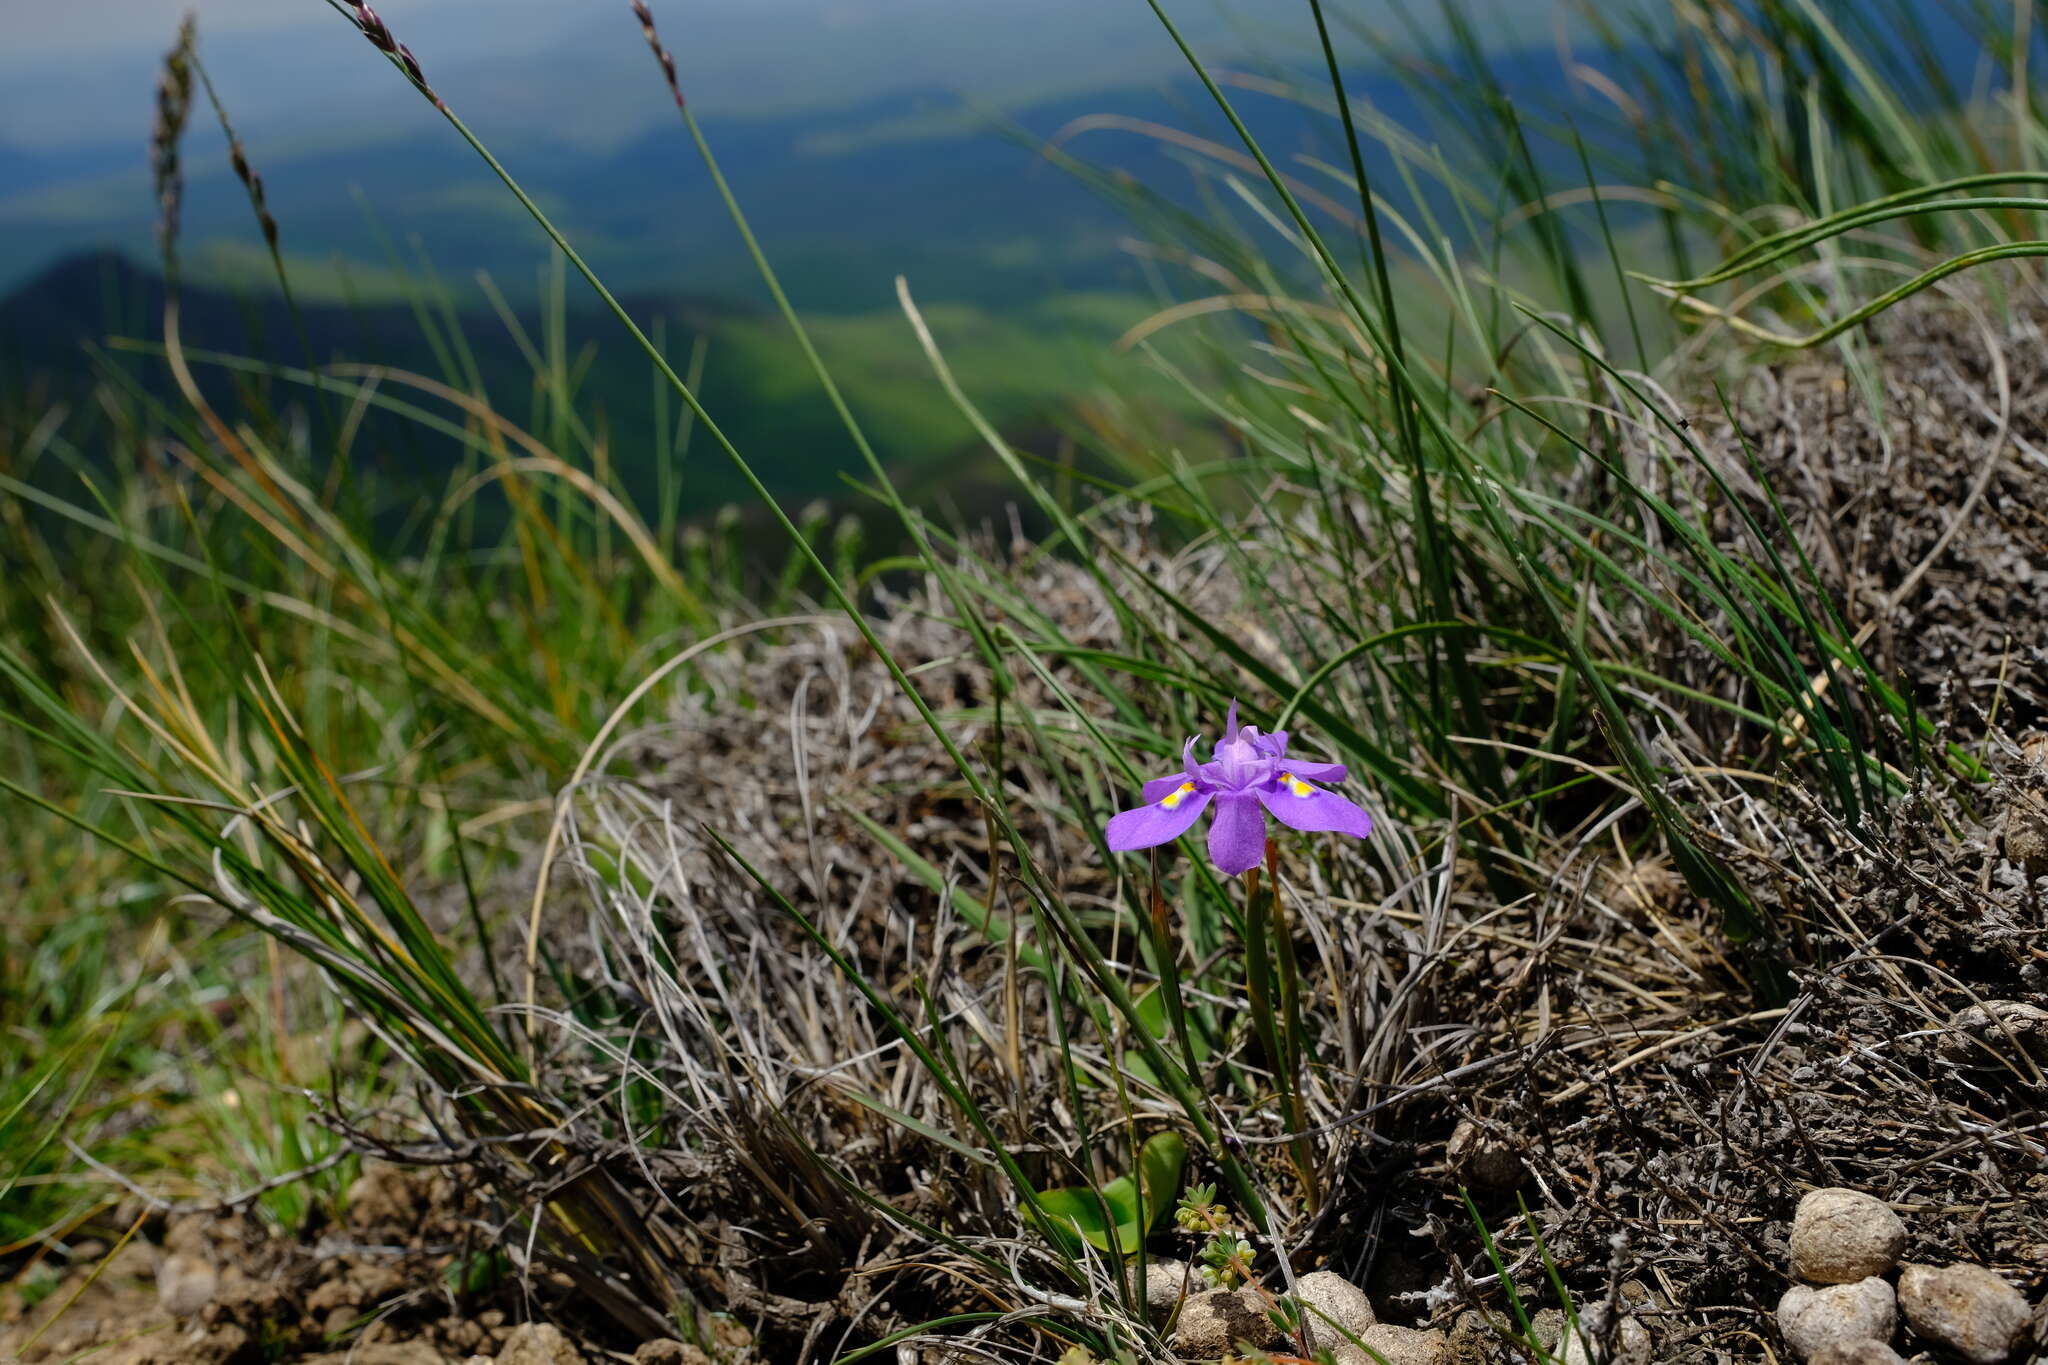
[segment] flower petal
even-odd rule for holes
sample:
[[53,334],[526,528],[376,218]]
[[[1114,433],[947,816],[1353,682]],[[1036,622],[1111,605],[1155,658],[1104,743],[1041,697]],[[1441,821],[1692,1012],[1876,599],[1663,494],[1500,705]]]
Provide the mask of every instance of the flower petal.
[[1258,741],[1262,752],[1279,759],[1285,755],[1289,739],[1289,732],[1285,730],[1278,730],[1264,736]]
[[1148,805],[1157,802],[1188,780],[1188,775],[1183,772],[1148,781],[1141,787],[1141,798]]
[[1211,793],[1191,787],[1183,777],[1165,797],[1144,806],[1118,814],[1109,821],[1105,831],[1106,844],[1113,851],[1127,851],[1152,847],[1169,842],[1184,833],[1211,801]]
[[1310,785],[1298,777],[1291,783],[1276,782],[1258,790],[1258,799],[1281,823],[1297,830],[1312,832],[1334,832],[1362,838],[1370,833],[1373,821],[1365,810],[1342,796]]
[[1227,791],[1217,794],[1216,813],[1210,829],[1208,844],[1211,860],[1224,875],[1236,876],[1258,865],[1263,860],[1265,849],[1265,821],[1259,798],[1250,792]]
[[1276,769],[1283,779],[1288,774],[1312,782],[1340,782],[1348,777],[1347,765],[1336,763],[1324,763],[1305,760],[1286,759],[1276,762]]

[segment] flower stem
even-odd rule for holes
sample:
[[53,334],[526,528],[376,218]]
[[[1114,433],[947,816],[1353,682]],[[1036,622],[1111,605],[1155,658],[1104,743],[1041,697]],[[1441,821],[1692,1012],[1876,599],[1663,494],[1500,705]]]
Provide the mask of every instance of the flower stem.
[[1247,895],[1247,995],[1254,1026],[1271,1070],[1286,1124],[1294,1136],[1289,1143],[1290,1156],[1310,1208],[1320,1205],[1320,1191],[1306,1128],[1306,1114],[1297,1083],[1299,1059],[1295,961],[1278,892],[1277,843],[1267,841],[1267,877],[1262,881],[1259,868],[1250,869],[1244,876]]
[[1278,964],[1280,1056],[1275,1063],[1289,1127],[1295,1135],[1289,1146],[1311,1212],[1321,1204],[1321,1193],[1309,1137],[1306,1109],[1300,1086],[1304,1048],[1300,1007],[1298,966],[1280,886],[1277,841],[1267,841],[1269,925],[1274,958]]
[[1178,969],[1178,946],[1174,941],[1168,923],[1169,910],[1160,882],[1156,848],[1150,858],[1149,902],[1152,945],[1167,1022],[1179,1046],[1186,1073],[1190,1078],[1197,1078],[1199,1074],[1192,1038],[1189,1032]]

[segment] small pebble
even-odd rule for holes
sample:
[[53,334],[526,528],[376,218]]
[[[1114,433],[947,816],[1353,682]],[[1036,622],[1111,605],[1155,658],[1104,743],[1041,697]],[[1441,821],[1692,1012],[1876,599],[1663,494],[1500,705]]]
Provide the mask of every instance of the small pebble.
[[164,1311],[176,1317],[196,1315],[212,1302],[218,1290],[219,1276],[211,1261],[188,1252],[174,1252],[164,1258],[158,1268],[156,1279],[159,1302]]
[[1520,1186],[1526,1178],[1526,1167],[1514,1146],[1503,1138],[1490,1132],[1475,1121],[1468,1119],[1457,1124],[1447,1144],[1446,1161],[1451,1176],[1460,1185],[1483,1190],[1508,1190]]
[[1896,1325],[1896,1302],[1890,1283],[1874,1276],[1855,1283],[1830,1285],[1819,1289],[1797,1284],[1786,1291],[1776,1311],[1780,1333],[1795,1357],[1810,1362],[1822,1349],[1842,1347],[1868,1340],[1889,1340]]
[[1807,1365],[1904,1365],[1903,1358],[1886,1342],[1873,1339],[1858,1340],[1824,1347],[1809,1357]]
[[1979,1265],[1957,1264],[1941,1268],[1913,1264],[1905,1267],[1900,1277],[1898,1295],[1900,1306],[1915,1332],[1978,1365],[1998,1365],[2014,1353],[2031,1324],[2031,1312],[2024,1296],[1999,1275]]
[[[1377,1323],[1366,1328],[1359,1336],[1364,1345],[1390,1365],[1444,1365],[1449,1360],[1450,1350],[1448,1339],[1442,1331],[1412,1329],[1391,1324]],[[1336,1359],[1343,1365],[1353,1361],[1373,1361],[1373,1355],[1352,1346],[1353,1356],[1336,1355]]]
[[2039,1063],[2048,1064],[2048,1011],[2024,1002],[1993,1000],[1970,1006],[1956,1013],[1938,1044],[1942,1056],[1955,1063],[1974,1066],[1997,1066],[2001,1057],[2009,1056],[2016,1048]]
[[1278,1343],[1281,1339],[1269,1316],[1263,1300],[1252,1292],[1217,1289],[1190,1296],[1183,1305],[1172,1336],[1172,1349],[1185,1358],[1207,1360],[1238,1353],[1241,1344],[1261,1349]]
[[1338,1365],[1369,1365],[1370,1357],[1344,1334],[1361,1337],[1378,1319],[1366,1293],[1341,1275],[1325,1270],[1302,1275],[1296,1282],[1295,1295],[1305,1306],[1305,1314],[1319,1348],[1330,1350]]
[[1531,1318],[1531,1331],[1535,1342],[1553,1350],[1561,1339],[1569,1320],[1562,1308],[1546,1307],[1538,1310]]
[[[1145,1289],[1147,1313],[1154,1323],[1163,1322],[1181,1301],[1185,1292],[1198,1292],[1207,1288],[1206,1283],[1198,1276],[1192,1275],[1186,1262],[1174,1258],[1148,1257],[1145,1263]],[[1135,1293],[1137,1269],[1134,1261],[1125,1268],[1128,1280]]]
[[1907,1232],[1899,1216],[1876,1198],[1856,1190],[1836,1187],[1815,1190],[1801,1198],[1794,1216],[1790,1240],[1792,1270],[1798,1278],[1817,1284],[1848,1284],[1891,1272],[1907,1242]]
[[2037,877],[2048,870],[2048,818],[2031,802],[2015,801],[2007,810],[2002,840],[2006,857],[2020,864],[2028,877]]
[[634,1353],[634,1365],[709,1365],[709,1358],[698,1346],[667,1338],[658,1338],[641,1343]]
[[[1623,1316],[1610,1338],[1607,1332],[1607,1309],[1603,1303],[1587,1306],[1580,1314],[1579,1332],[1562,1332],[1561,1365],[1649,1365],[1652,1357],[1652,1342],[1647,1329],[1632,1316]],[[1605,1339],[1611,1347],[1611,1354],[1600,1354],[1600,1345]]]
[[496,1354],[497,1365],[580,1365],[581,1357],[572,1342],[553,1324],[528,1322],[513,1328]]

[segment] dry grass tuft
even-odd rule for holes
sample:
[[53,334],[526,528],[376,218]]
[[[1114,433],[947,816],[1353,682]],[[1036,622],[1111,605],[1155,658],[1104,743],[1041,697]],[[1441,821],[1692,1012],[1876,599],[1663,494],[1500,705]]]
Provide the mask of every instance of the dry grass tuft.
[[[1764,1007],[1670,867],[1609,809],[1580,829],[1529,829],[1534,892],[1504,903],[1460,844],[1457,824],[1384,826],[1373,850],[1323,846],[1286,876],[1314,1056],[1304,1091],[1322,1204],[1310,1205],[1239,1000],[1213,998],[1223,1025],[1205,1072],[1220,1123],[1281,1215],[1294,1272],[1327,1264],[1369,1286],[1386,1319],[1447,1327],[1465,1306],[1502,1307],[1446,1151],[1464,1121],[1527,1172],[1518,1189],[1474,1193],[1525,1294],[1546,1297],[1532,1225],[1582,1302],[1625,1290],[1673,1361],[1751,1348],[1784,1282],[1784,1224],[1801,1191],[1838,1182],[1872,1190],[1906,1212],[1920,1257],[1971,1257],[2026,1282],[2048,1246],[2039,1063],[1988,1038],[1959,1052],[1950,1021],[1980,999],[2042,999],[2044,915],[2035,887],[1999,832],[2048,789],[2016,737],[2041,683],[2036,660],[2003,650],[2001,621],[1969,616],[1958,594],[2014,592],[2013,555],[2046,572],[2031,534],[2041,435],[2018,413],[1940,429],[1928,411],[1980,412],[2007,358],[1963,370],[1950,342],[1886,350],[1877,380],[1898,399],[1883,423],[1858,423],[1816,361],[1759,373],[1748,418],[1760,468],[1810,549],[1823,581],[1919,691],[1949,696],[1938,739],[1977,754],[2000,775],[1990,786],[1928,778],[1856,833],[1762,763],[1729,764],[1744,735],[1718,711],[1683,717],[1662,739],[1684,761],[1686,796],[1808,961],[1787,1005]],[[586,929],[554,928],[593,996],[631,1003],[607,1031],[558,1014],[564,1056],[581,1054],[587,1105],[635,1132],[643,1195],[691,1246],[707,1290],[781,1349],[814,1359],[945,1314],[994,1312],[962,1358],[1029,1358],[1050,1348],[1046,1319],[1136,1327],[1099,1264],[1086,1293],[1071,1286],[952,1104],[844,975],[722,851],[713,830],[816,919],[828,940],[949,1059],[1036,1181],[1077,1179],[1086,1134],[1107,1150],[1181,1121],[1127,1060],[1029,961],[1053,946],[1019,910],[985,826],[908,705],[845,629],[810,627],[708,657],[666,722],[619,741],[571,804],[569,850]],[[1073,795],[1099,791],[1073,716],[1113,714],[1074,668],[1021,671],[998,734],[993,682],[928,585],[895,602],[881,629],[965,750],[999,768],[1017,820],[1076,908],[1094,907],[1133,988],[1149,984],[1134,945],[1108,928],[1122,889],[1100,863]],[[1162,553],[1133,525],[1125,550],[1137,570],[1178,584],[1214,618],[1250,620],[1271,579],[1248,588],[1224,546]],[[1111,646],[1115,584],[1042,562],[1019,587],[1076,644]],[[1199,972],[1201,925],[1183,920],[1181,972]],[[1707,432],[1728,473],[1753,477],[1725,433]],[[1949,681],[1961,661],[2003,660],[1993,677]],[[1844,491],[1880,451],[1889,479]],[[2000,335],[2008,358],[2032,332],[2024,319]]]

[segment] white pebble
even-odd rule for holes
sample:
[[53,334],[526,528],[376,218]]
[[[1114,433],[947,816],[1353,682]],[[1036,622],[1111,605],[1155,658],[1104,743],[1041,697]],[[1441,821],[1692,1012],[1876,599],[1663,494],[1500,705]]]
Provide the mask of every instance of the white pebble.
[[1778,1328],[1792,1354],[1809,1362],[1824,1349],[1841,1347],[1867,1340],[1889,1341],[1896,1325],[1896,1303],[1891,1285],[1873,1276],[1852,1284],[1831,1285],[1818,1289],[1798,1284],[1787,1290],[1777,1309]]
[[[1449,1359],[1449,1342],[1444,1333],[1433,1330],[1421,1330],[1381,1323],[1368,1327],[1360,1336],[1364,1345],[1390,1365],[1444,1365]],[[1359,1351],[1354,1360],[1371,1361],[1374,1357]],[[1339,1355],[1338,1360],[1342,1363],[1346,1358]]]
[[1896,1213],[1878,1200],[1857,1190],[1836,1187],[1814,1190],[1801,1199],[1795,1212],[1790,1240],[1792,1268],[1796,1277],[1818,1284],[1848,1284],[1892,1271],[1907,1240],[1906,1228]]
[[174,1251],[159,1264],[156,1279],[159,1302],[164,1311],[176,1317],[190,1316],[198,1313],[212,1302],[218,1290],[219,1274],[211,1262],[191,1253]]
[[1904,1365],[1904,1360],[1888,1343],[1871,1338],[1824,1347],[1809,1358],[1807,1365]]
[[1259,1349],[1276,1343],[1279,1339],[1263,1299],[1253,1292],[1218,1289],[1191,1296],[1183,1304],[1171,1339],[1174,1351],[1185,1358],[1207,1360],[1238,1353],[1241,1343]]
[[1295,1295],[1305,1306],[1305,1315],[1318,1348],[1330,1351],[1338,1365],[1367,1365],[1371,1358],[1350,1340],[1351,1336],[1361,1337],[1378,1320],[1366,1293],[1339,1274],[1325,1270],[1302,1275],[1296,1282]]
[[1945,1347],[1977,1365],[1998,1365],[2013,1354],[2031,1324],[2031,1313],[2025,1297],[1999,1275],[1979,1265],[1957,1264],[1942,1268],[1913,1264],[1905,1267],[1899,1280],[1898,1301],[1915,1333]]

